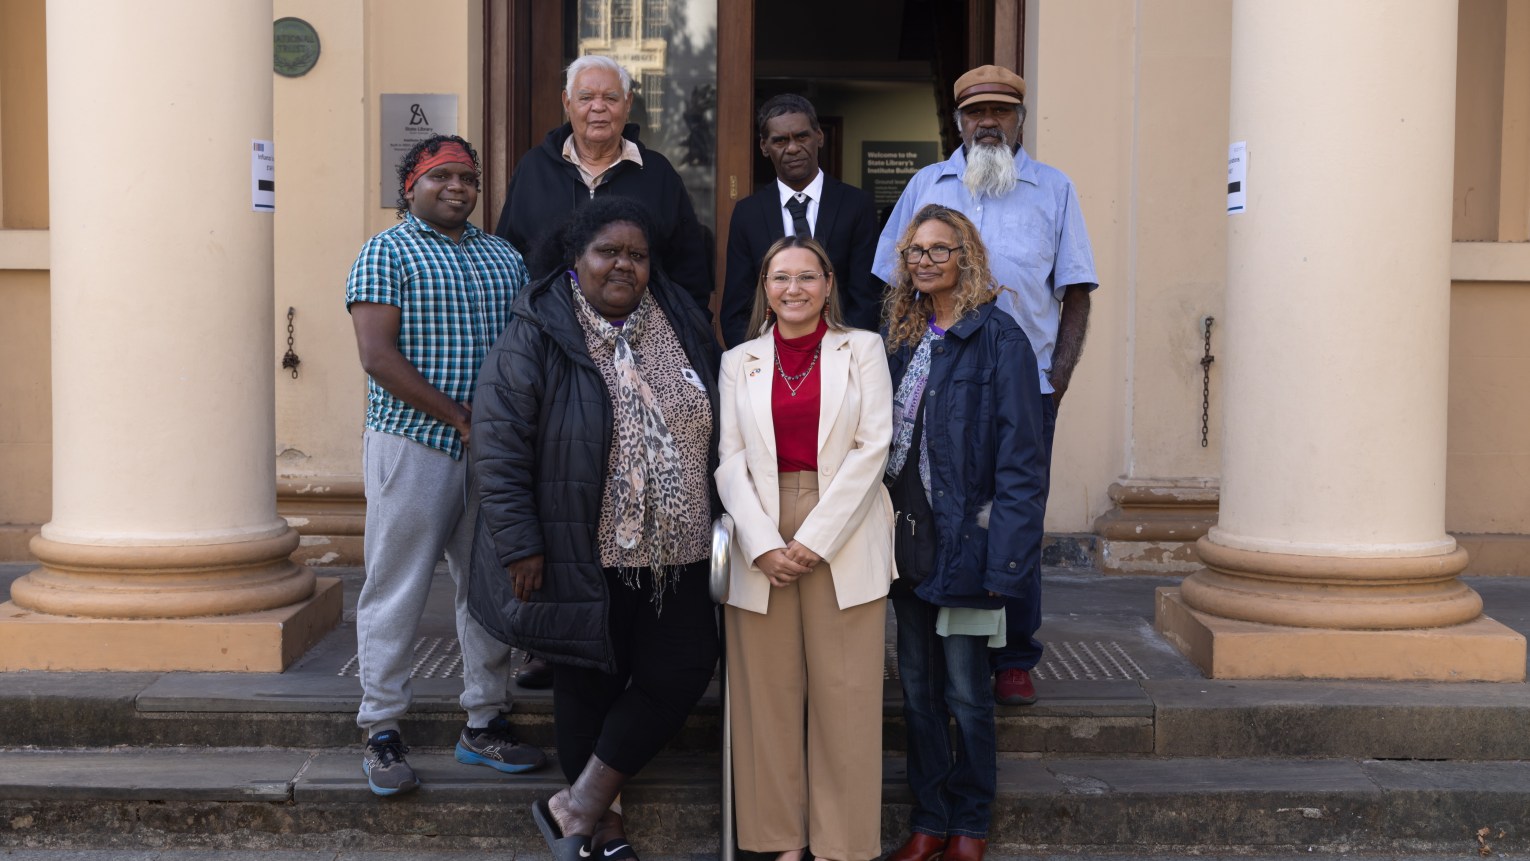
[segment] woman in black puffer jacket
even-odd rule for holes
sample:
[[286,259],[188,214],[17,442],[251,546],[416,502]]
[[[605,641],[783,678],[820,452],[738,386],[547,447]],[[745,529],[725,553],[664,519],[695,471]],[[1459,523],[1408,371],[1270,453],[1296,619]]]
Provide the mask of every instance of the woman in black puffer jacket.
[[534,807],[534,815],[556,858],[635,858],[613,805],[624,783],[672,738],[712,678],[719,647],[707,580],[717,447],[717,351],[708,320],[687,294],[650,267],[647,210],[630,199],[592,201],[567,228],[560,269],[525,290],[513,306],[513,318],[484,363],[475,397],[470,469],[482,502],[475,536],[469,601],[474,617],[495,636],[552,661],[556,743],[570,787]]

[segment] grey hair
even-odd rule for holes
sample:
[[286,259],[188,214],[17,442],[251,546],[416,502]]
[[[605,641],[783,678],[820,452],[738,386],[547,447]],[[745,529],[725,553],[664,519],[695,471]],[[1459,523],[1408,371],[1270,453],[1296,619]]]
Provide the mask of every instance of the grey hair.
[[624,67],[611,58],[601,55],[587,55],[578,58],[570,64],[566,71],[565,93],[573,99],[575,81],[580,74],[590,69],[602,69],[616,73],[620,80],[624,97],[631,94],[632,78]]
[[[1028,111],[1027,107],[1024,103],[1014,104],[1019,116],[1019,125],[1023,127],[1028,116]],[[962,119],[962,108],[956,108],[953,113],[953,121],[960,132]]]

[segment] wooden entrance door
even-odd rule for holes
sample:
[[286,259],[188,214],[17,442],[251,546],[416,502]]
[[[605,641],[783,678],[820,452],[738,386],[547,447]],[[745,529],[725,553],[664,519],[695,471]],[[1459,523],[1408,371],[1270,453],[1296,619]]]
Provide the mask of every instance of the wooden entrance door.
[[[518,159],[563,120],[558,95],[571,34],[588,4],[626,5],[641,15],[672,0],[484,0],[484,140],[480,143],[484,164],[484,223],[491,228],[497,221],[509,177]],[[756,0],[716,0],[716,128],[711,201],[696,200],[698,210],[712,209],[717,279],[714,291],[720,290],[732,207],[753,190],[753,170],[756,146],[753,118],[756,90]],[[950,5],[965,26],[965,68],[996,60],[1020,71],[1025,0],[961,0]],[[811,26],[814,0],[776,0],[771,14],[797,14]],[[934,3],[946,8],[947,0],[902,0],[906,3]]]

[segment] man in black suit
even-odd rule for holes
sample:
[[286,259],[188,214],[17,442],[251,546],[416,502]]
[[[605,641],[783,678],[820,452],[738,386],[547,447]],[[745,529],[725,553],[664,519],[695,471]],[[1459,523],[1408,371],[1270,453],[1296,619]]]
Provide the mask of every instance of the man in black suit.
[[821,171],[818,156],[824,139],[813,104],[797,94],[784,94],[770,98],[758,109],[757,122],[760,150],[773,164],[777,180],[738,203],[733,211],[727,249],[726,274],[720,321],[724,340],[729,348],[750,339],[748,329],[762,257],[772,244],[789,232],[811,236],[825,247],[833,266],[844,319],[851,326],[875,331],[879,327],[883,283],[871,274],[879,226],[871,196]]

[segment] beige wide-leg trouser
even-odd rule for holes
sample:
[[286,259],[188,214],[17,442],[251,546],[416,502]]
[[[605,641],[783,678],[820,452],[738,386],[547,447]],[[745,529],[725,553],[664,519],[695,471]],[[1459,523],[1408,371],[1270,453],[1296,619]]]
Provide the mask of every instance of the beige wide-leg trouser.
[[[731,688],[735,802],[739,848],[757,852],[779,852],[810,846],[813,855],[837,861],[865,861],[881,856],[882,726],[886,598],[840,611],[829,566],[823,562],[790,586],[772,589],[767,613],[762,615],[730,606],[726,608],[727,657]],[[780,474],[782,538],[789,541],[818,501],[817,474],[800,472]]]

